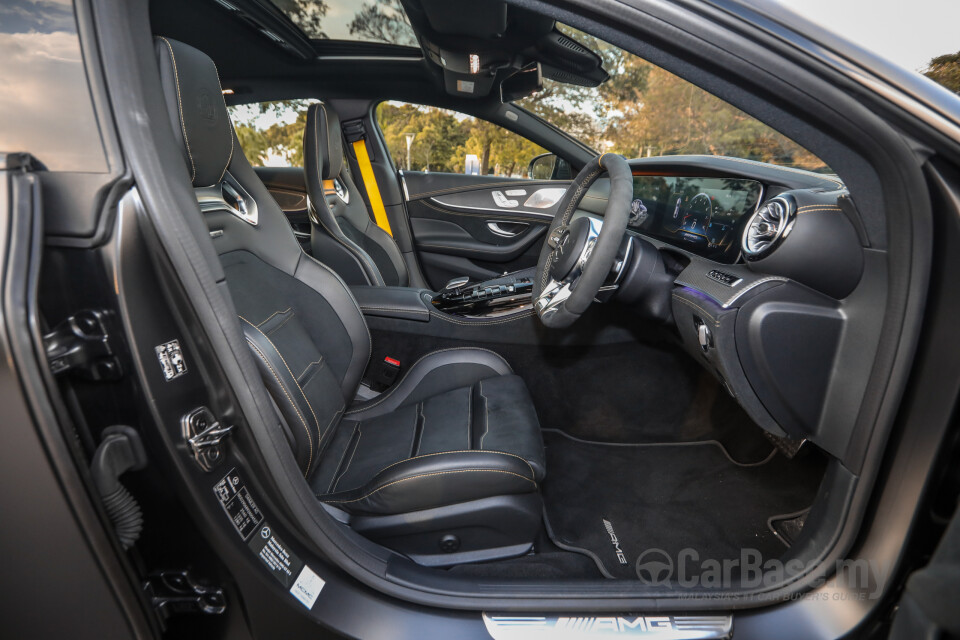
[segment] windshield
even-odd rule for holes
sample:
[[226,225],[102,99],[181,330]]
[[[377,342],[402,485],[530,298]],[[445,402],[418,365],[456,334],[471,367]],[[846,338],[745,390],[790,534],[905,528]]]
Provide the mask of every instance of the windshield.
[[731,105],[679,77],[617,47],[567,26],[558,24],[561,31],[600,55],[611,78],[597,87],[585,87],[544,79],[544,90],[517,103],[598,151],[619,153],[628,158],[694,154],[729,156],[820,172],[833,173],[823,161],[791,140]]

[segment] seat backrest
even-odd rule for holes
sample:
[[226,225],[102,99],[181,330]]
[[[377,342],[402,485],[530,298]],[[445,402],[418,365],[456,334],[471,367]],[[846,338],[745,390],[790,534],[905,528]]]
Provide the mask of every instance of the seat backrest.
[[184,151],[184,160],[214,247],[220,258],[229,292],[265,383],[284,420],[287,437],[305,477],[315,469],[349,401],[353,398],[370,357],[370,336],[360,310],[348,287],[332,270],[302,252],[285,217],[244,156],[229,118],[214,62],[199,50],[174,40],[158,37],[155,42],[161,80],[173,130]]
[[315,103],[308,107],[303,143],[305,180],[311,206],[310,216],[314,234],[330,241],[313,243],[316,257],[330,263],[351,284],[361,284],[377,286],[409,286],[409,276],[400,251],[392,237],[374,222],[344,160],[341,128],[338,114],[325,103]]

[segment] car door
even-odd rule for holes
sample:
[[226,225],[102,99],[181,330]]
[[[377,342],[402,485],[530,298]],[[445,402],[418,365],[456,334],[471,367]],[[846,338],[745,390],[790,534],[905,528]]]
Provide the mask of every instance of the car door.
[[[414,245],[421,268],[430,286],[437,289],[453,277],[467,276],[476,281],[535,266],[546,231],[569,184],[570,179],[552,179],[558,172],[549,173],[545,179],[529,178],[531,161],[543,155],[545,150],[518,135],[491,123],[445,109],[404,103],[380,103],[376,110],[377,123],[399,175]],[[567,164],[558,160],[556,165],[561,168]]]

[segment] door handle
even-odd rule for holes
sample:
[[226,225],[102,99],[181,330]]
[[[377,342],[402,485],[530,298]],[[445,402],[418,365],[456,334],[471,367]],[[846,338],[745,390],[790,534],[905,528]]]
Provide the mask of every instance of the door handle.
[[518,222],[513,222],[509,223],[513,229],[508,229],[501,226],[501,223],[494,221],[489,221],[487,224],[489,230],[494,234],[503,237],[514,237],[518,235],[528,227],[528,223]]

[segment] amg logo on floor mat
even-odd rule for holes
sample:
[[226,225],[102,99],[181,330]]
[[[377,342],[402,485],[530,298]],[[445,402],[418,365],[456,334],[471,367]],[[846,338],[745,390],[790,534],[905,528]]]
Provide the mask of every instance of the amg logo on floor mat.
[[603,521],[604,525],[610,537],[616,555],[620,564],[627,565],[628,561],[620,545],[620,542],[614,530],[612,523],[604,518]]

